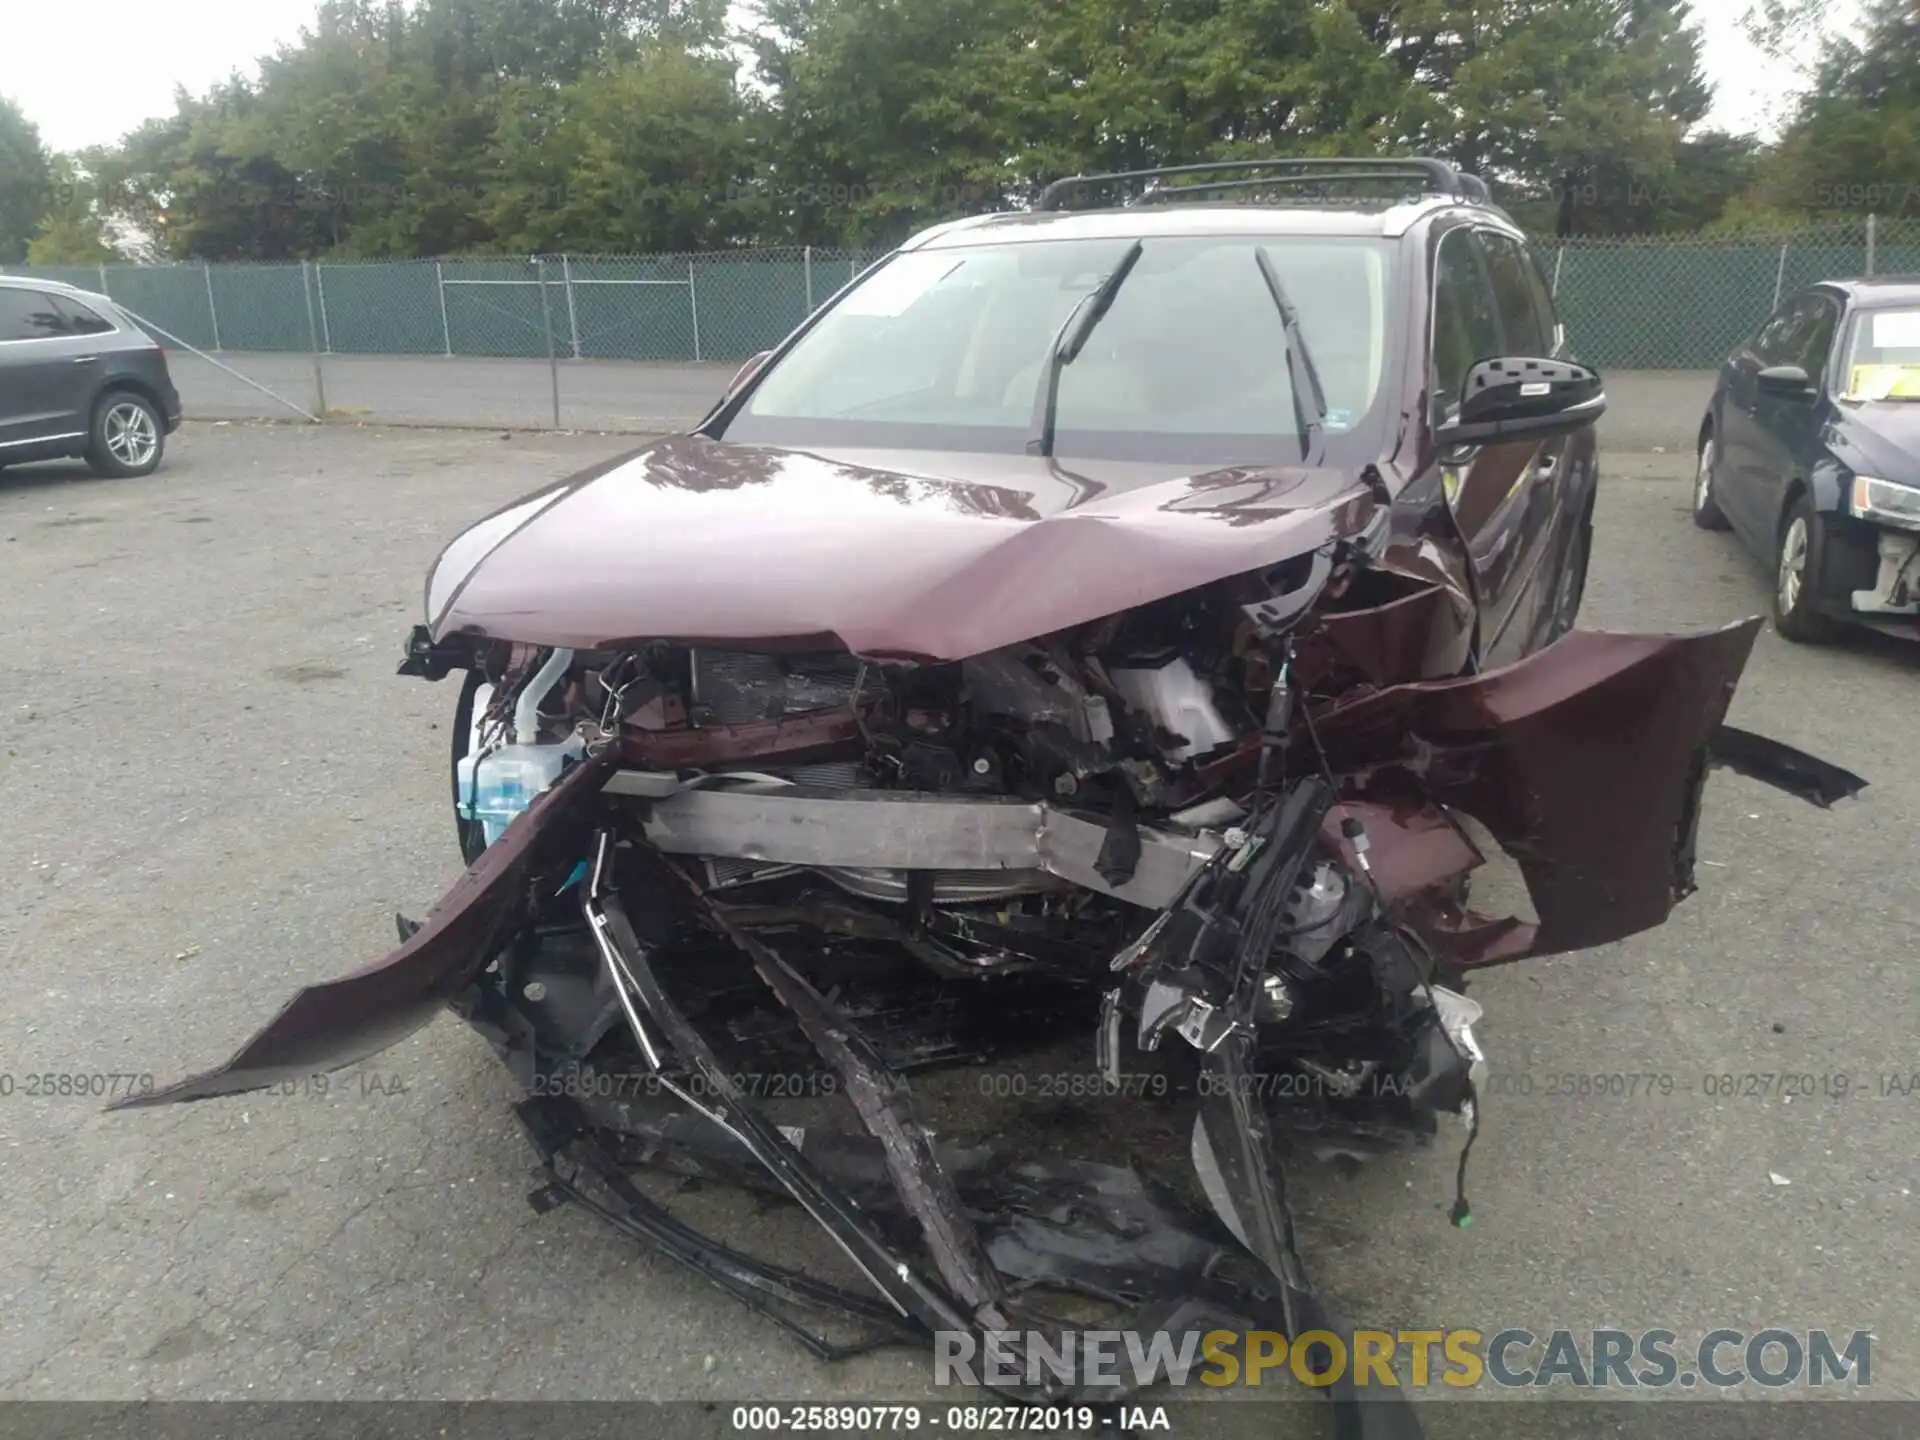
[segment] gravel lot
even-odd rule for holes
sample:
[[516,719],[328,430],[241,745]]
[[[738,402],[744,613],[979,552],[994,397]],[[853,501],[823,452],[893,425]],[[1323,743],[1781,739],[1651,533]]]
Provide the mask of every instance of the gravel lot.
[[[545,360],[396,356],[326,355],[320,364],[326,407],[336,417],[360,423],[503,426],[536,430],[553,426],[553,386],[559,384],[561,427],[636,433],[685,429],[700,420],[739,368],[739,362],[718,364],[563,361],[554,372]],[[307,414],[319,412],[314,356],[298,354],[223,352],[218,358],[225,369],[200,356],[176,349],[168,357],[187,415],[210,419],[297,418],[292,410],[246,383],[264,387]]]
[[[567,1210],[536,1218],[524,1202],[532,1161],[511,1119],[509,1083],[480,1040],[448,1017],[316,1096],[253,1097],[113,1117],[92,1100],[27,1096],[30,1073],[150,1072],[163,1080],[221,1059],[301,982],[346,970],[391,946],[395,909],[418,915],[458,873],[442,770],[454,691],[392,674],[427,565],[445,538],[494,505],[632,443],[607,437],[189,424],[156,478],[99,482],[72,465],[37,466],[0,476],[0,785],[9,800],[0,839],[0,962],[10,998],[0,1016],[0,1063],[16,1082],[0,1103],[0,1395],[16,1398],[927,1398],[931,1369],[906,1351],[825,1368],[715,1292]],[[1917,653],[1864,635],[1830,650],[1801,650],[1762,635],[1732,718],[1862,772],[1873,787],[1829,815],[1724,772],[1709,784],[1700,890],[1664,929],[1614,948],[1493,971],[1475,986],[1497,1070],[1534,1077],[1535,1095],[1493,1099],[1470,1174],[1477,1225],[1449,1229],[1453,1148],[1305,1187],[1304,1241],[1330,1298],[1356,1324],[1480,1327],[1873,1328],[1875,1392],[1920,1397],[1919,1097],[1880,1096],[1881,1076],[1920,1072],[1918,777],[1911,759]],[[1766,581],[1730,540],[1689,526],[1684,456],[1609,452],[1586,623],[1607,628],[1709,627],[1764,608]],[[1854,1099],[1705,1098],[1703,1075],[1847,1075]],[[1556,1074],[1670,1074],[1674,1094],[1603,1099],[1548,1096]],[[688,1216],[774,1236],[787,1223],[708,1191],[679,1202]]]

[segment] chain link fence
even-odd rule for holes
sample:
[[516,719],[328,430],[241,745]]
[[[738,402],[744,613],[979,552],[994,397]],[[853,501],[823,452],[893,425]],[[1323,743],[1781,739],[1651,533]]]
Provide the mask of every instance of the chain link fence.
[[[699,419],[740,361],[775,344],[883,252],[797,247],[683,254],[502,257],[400,261],[15,267],[14,272],[54,279],[104,293],[166,333],[190,413],[208,417],[308,413],[329,418],[618,430],[674,429]],[[1920,221],[1865,218],[1778,234],[1536,240],[1577,354],[1604,370],[1711,370],[1792,290],[1824,277],[1920,272]]]
[[1579,356],[1601,369],[1711,369],[1754,332],[1783,296],[1821,279],[1920,273],[1920,219],[1892,220],[1871,217],[1777,234],[1601,238],[1535,241],[1536,252],[1549,272],[1557,303]]
[[452,258],[409,261],[11,267],[11,273],[53,279],[107,295],[147,323],[168,346],[187,413],[204,418],[286,418],[289,414],[349,420],[647,431],[682,429],[704,414],[741,361],[774,345],[883,252],[796,247],[685,254]]
[[404,261],[10,267],[8,273],[52,279],[104,294],[203,350],[499,358],[558,358],[736,363],[774,344],[882,252],[796,247],[684,254],[478,258]]

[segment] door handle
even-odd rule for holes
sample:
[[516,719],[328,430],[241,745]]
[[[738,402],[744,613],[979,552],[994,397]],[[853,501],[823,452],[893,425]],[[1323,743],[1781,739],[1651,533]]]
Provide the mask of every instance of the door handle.
[[1534,479],[1538,482],[1544,483],[1553,479],[1556,472],[1558,456],[1548,455],[1542,457],[1535,462],[1534,469]]
[[71,362],[76,365],[85,365],[97,363],[100,357],[96,355],[90,355],[90,356],[76,357]]

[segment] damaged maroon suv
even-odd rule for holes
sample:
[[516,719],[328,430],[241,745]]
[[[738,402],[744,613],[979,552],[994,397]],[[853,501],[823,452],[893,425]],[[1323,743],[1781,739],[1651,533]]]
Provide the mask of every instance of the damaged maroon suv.
[[[546,1169],[536,1206],[575,1202],[753,1306],[827,1357],[882,1343],[1013,1331],[1018,1397],[1091,1403],[1120,1396],[1059,1361],[1073,1330],[1332,1329],[1296,1251],[1285,1177],[1298,1155],[1357,1157],[1479,1127],[1476,968],[1604,944],[1660,924],[1693,886],[1694,827],[1708,770],[1725,764],[1826,805],[1863,785],[1843,770],[1721,723],[1760,621],[1687,636],[1576,631],[1592,528],[1601,381],[1573,359],[1522,235],[1475,180],[1438,161],[1282,161],[1060,181],[1027,213],[972,218],[928,230],[870,269],[737,379],[702,424],[508,506],[452,542],[434,567],[403,673],[463,677],[450,770],[454,820],[472,868],[387,959],[303,991],[227,1064],[137,1103],[227,1095],[368,1057],[450,1006],[490,1041],[529,1095],[517,1112]],[[731,1183],[791,1199],[837,1241],[845,1274],[821,1274],[725,1245],[662,1207],[659,1174]],[[1533,915],[1481,915],[1466,895],[1489,835],[1519,865]],[[1327,1387],[1353,1433],[1415,1434],[1409,1409],[1341,1379]],[[1086,1083],[1028,1089],[1033,1070]]]

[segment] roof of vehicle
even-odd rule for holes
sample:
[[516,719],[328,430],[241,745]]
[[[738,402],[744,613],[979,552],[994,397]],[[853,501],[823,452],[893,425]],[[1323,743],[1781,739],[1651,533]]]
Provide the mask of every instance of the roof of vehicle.
[[[1494,204],[1485,181],[1435,157],[1377,156],[1321,157],[1282,156],[1217,160],[1136,170],[1068,176],[1047,185],[1028,210],[970,217],[934,227],[912,238],[903,249],[949,248],[1003,240],[1119,238],[1125,236],[1277,234],[1398,238],[1417,222],[1449,211],[1515,228],[1510,216]],[[1075,206],[1082,197],[1095,197],[1099,204]]]
[[88,290],[65,282],[40,277],[0,273],[0,288],[29,288],[44,292],[53,292],[97,304],[102,303],[118,306],[111,297],[101,292]]
[[132,312],[103,290],[85,290],[76,284],[68,284],[63,280],[45,280],[35,275],[0,275],[0,288],[11,290],[38,290],[66,296],[71,300],[79,300],[96,309],[108,308],[108,322],[118,315],[132,321]]
[[91,293],[69,283],[41,277],[0,273],[0,285],[16,288],[31,288],[43,290],[51,290],[74,294]]
[[1819,282],[1817,287],[1838,291],[1850,302],[1858,304],[1875,304],[1920,302],[1920,274],[1896,274],[1827,280]]
[[904,249],[949,248],[1002,240],[1067,240],[1130,237],[1264,234],[1400,238],[1420,219],[1452,210],[1514,230],[1511,219],[1495,207],[1451,197],[1425,196],[1419,198],[1326,204],[1253,205],[1227,200],[1159,206],[1129,206],[1082,210],[1007,212],[969,217],[931,227],[906,242]]

